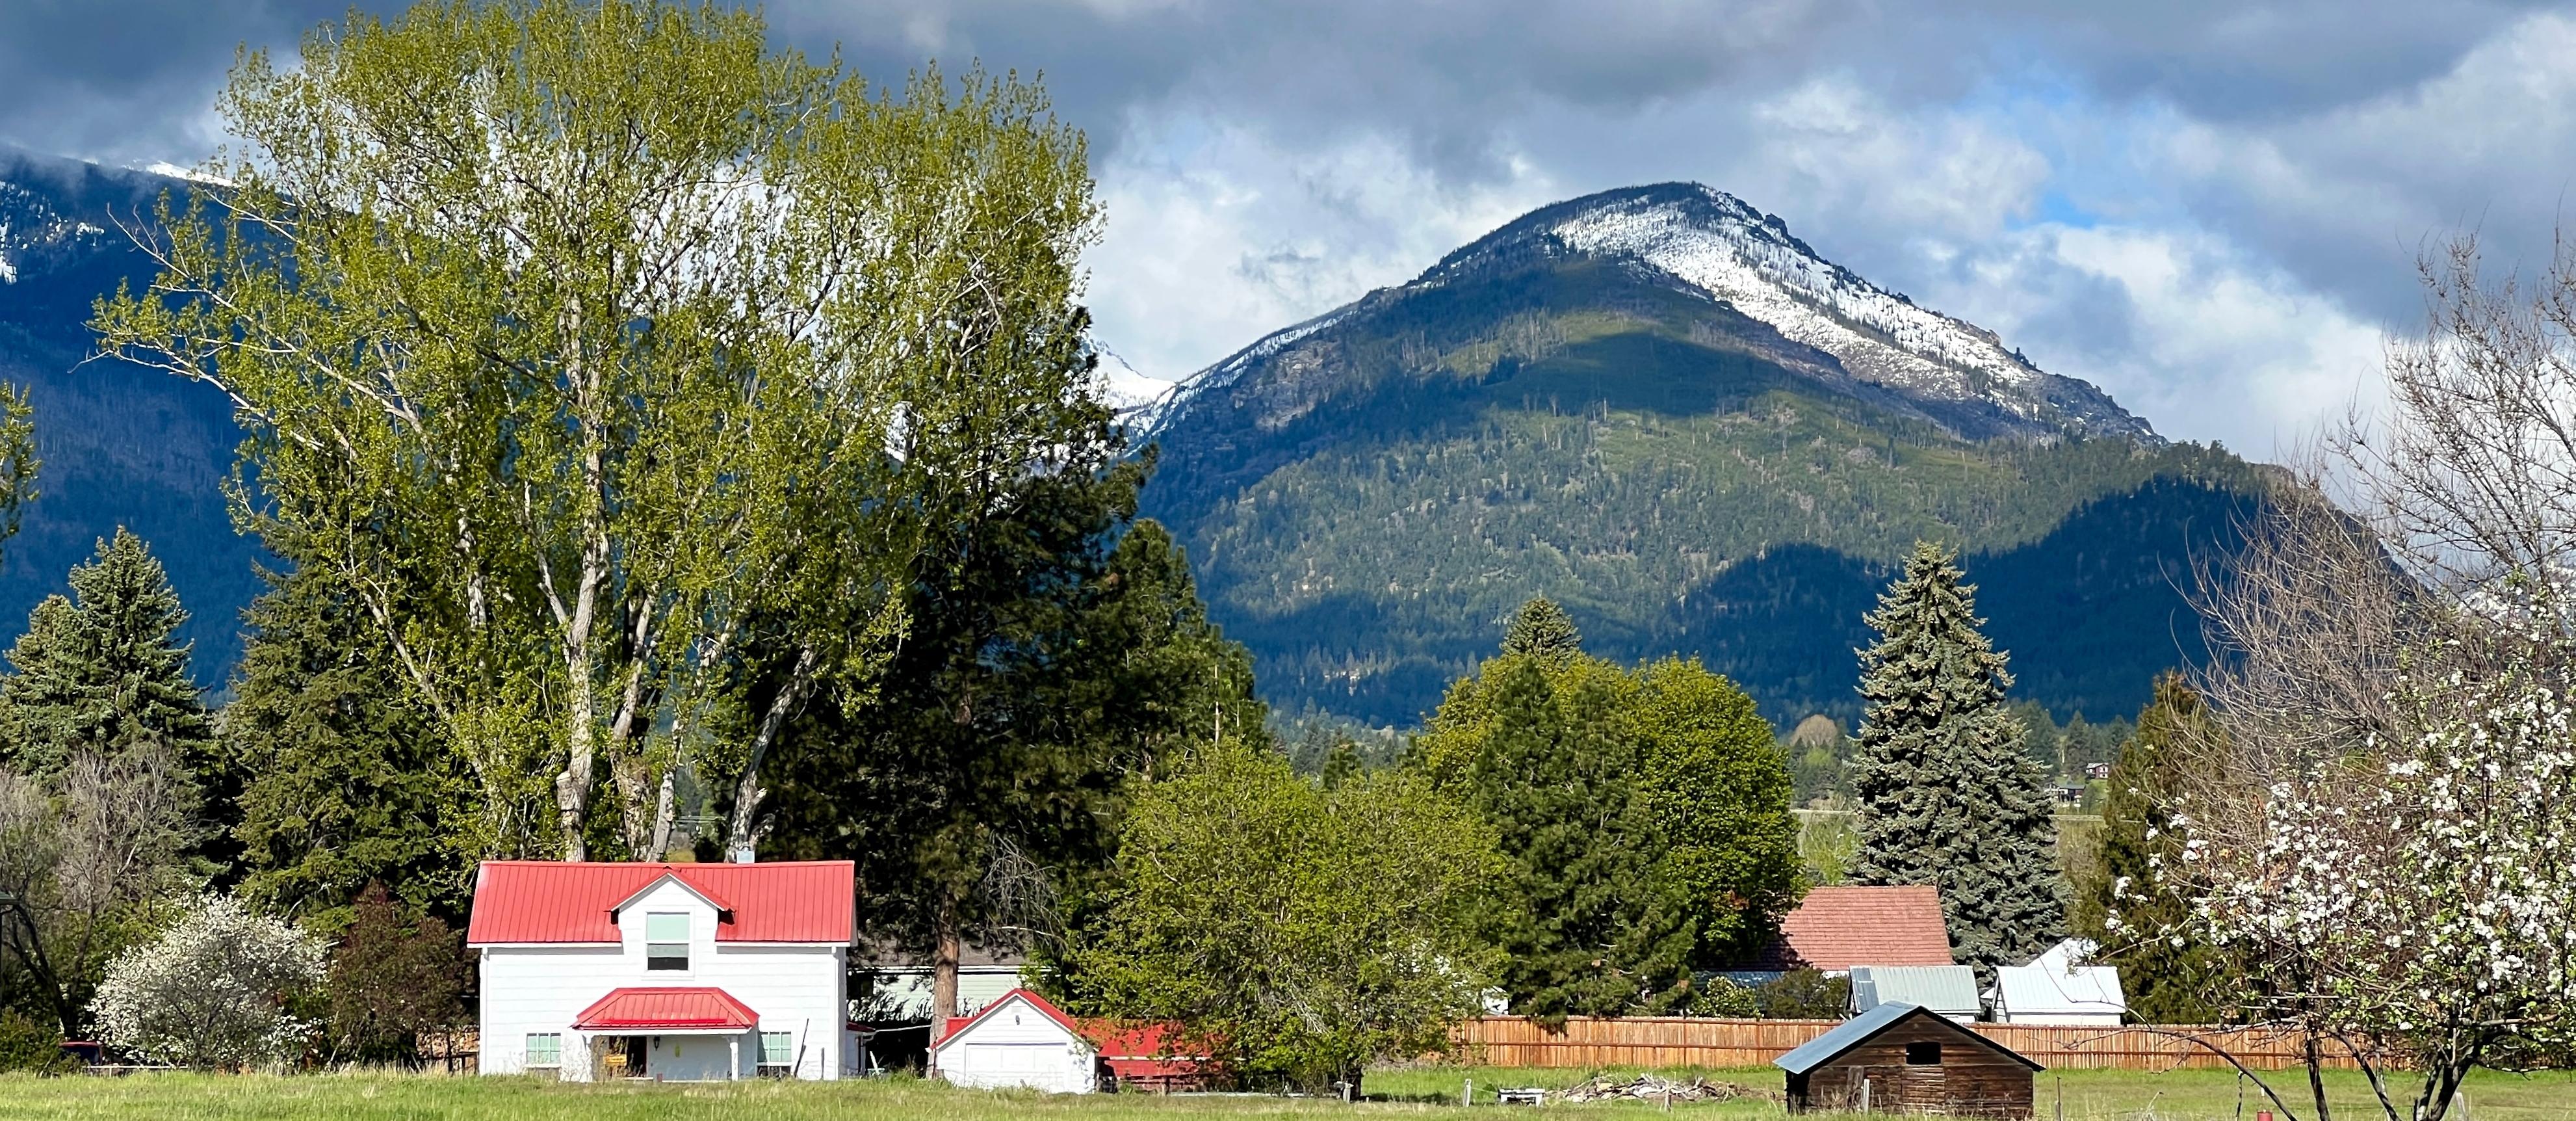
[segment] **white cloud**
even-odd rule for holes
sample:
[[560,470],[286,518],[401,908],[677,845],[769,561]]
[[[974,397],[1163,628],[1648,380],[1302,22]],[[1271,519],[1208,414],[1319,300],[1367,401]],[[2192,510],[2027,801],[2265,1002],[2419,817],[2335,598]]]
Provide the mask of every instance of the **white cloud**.
[[1445,186],[1392,140],[1360,136],[1317,150],[1290,149],[1243,129],[1188,118],[1168,118],[1136,129],[1141,142],[1127,145],[1096,171],[1108,223],[1102,242],[1086,260],[1093,273],[1088,293],[1100,335],[1146,377],[1168,380],[1191,374],[1268,332],[1342,304],[1373,288],[1406,282],[1446,252],[1552,197],[1552,187],[1537,173],[1524,171],[1507,186],[1464,188]]

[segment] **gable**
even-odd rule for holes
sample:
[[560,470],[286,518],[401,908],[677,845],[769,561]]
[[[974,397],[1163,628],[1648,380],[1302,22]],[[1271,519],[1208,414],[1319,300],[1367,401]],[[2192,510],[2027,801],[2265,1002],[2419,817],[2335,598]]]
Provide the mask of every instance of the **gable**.
[[2045,1069],[2040,1064],[1941,1015],[1915,1004],[1882,1004],[1775,1059],[1774,1064],[1792,1074],[1806,1074],[1900,1026],[1921,1030],[1927,1029],[1960,1041],[1962,1045],[1983,1052],[2005,1056],[2035,1072]]
[[1069,1017],[1038,995],[1025,989],[1016,989],[970,1017],[950,1020],[946,1034],[932,1045],[934,1053],[970,1040],[984,1042],[1019,1042],[1060,1041],[1085,1050],[1092,1049],[1092,1043]]

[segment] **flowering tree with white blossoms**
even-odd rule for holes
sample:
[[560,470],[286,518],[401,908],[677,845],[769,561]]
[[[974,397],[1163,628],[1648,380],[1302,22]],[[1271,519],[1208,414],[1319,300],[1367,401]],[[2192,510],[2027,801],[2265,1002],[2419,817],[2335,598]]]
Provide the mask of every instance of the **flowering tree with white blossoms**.
[[312,1025],[288,1014],[288,998],[321,982],[325,969],[324,943],[282,921],[253,913],[237,899],[208,895],[152,941],[130,948],[111,961],[91,1007],[103,1041],[138,1058],[181,1066],[234,1069],[289,1058],[300,1051]]
[[[2386,710],[2410,733],[2369,732],[2351,749],[2249,786],[2214,782],[2186,799],[2173,824],[2183,838],[2178,866],[2158,866],[2157,878],[2195,902],[2187,927],[2155,935],[2201,937],[2244,963],[2254,983],[2243,999],[2249,1018],[2299,1029],[2314,1055],[2317,1039],[2335,1039],[2360,1059],[2389,1120],[2439,1121],[2472,1067],[2510,1065],[2521,1048],[2576,1040],[2576,727],[2576,695],[2561,668],[2575,662],[2565,640],[2530,626],[2428,653],[2436,671],[2401,678]],[[2404,1113],[2396,1102],[2396,1067],[2421,1075]]]

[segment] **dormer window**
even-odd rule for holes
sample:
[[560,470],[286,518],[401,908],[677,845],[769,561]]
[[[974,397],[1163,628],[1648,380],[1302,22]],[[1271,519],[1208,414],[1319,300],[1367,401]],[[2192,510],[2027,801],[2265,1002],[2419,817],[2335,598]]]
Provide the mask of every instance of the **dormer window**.
[[690,933],[690,916],[686,913],[657,913],[647,913],[645,925],[647,968],[653,971],[686,971],[689,967]]

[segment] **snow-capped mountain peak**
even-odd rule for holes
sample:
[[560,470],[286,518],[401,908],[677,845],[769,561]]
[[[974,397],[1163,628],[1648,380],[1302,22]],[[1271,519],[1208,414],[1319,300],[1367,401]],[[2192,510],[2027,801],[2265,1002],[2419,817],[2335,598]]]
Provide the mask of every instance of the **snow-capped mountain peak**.
[[1601,192],[1537,210],[1450,254],[1409,284],[1372,293],[1358,302],[1270,334],[1185,381],[1169,400],[1153,407],[1146,430],[1172,422],[1197,397],[1226,390],[1251,370],[1286,361],[1285,355],[1329,345],[1335,329],[1374,308],[1444,287],[1502,276],[1552,261],[1588,259],[1621,263],[1652,283],[1705,298],[1773,332],[1798,363],[1874,393],[1891,395],[1964,436],[2119,436],[2160,444],[2151,427],[2090,383],[2041,370],[1985,328],[1924,308],[1821,256],[1790,232],[1785,222],[1723,191],[1697,184],[1670,183]]

